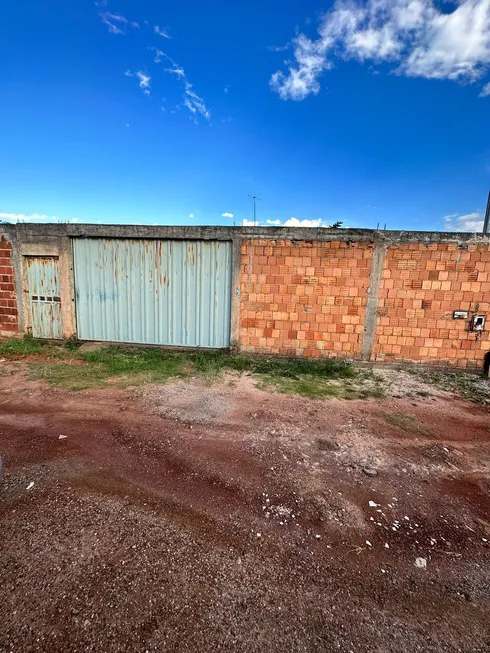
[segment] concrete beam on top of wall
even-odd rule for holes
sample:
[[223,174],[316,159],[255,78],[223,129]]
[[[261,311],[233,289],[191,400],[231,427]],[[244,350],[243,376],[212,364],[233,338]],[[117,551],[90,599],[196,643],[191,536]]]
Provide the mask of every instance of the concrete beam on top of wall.
[[256,239],[271,240],[316,241],[322,242],[333,241],[383,242],[387,244],[418,243],[429,245],[436,242],[456,242],[462,245],[469,243],[490,243],[490,235],[474,233],[434,232],[422,231],[385,231],[365,229],[335,229],[300,227],[235,227],[213,226],[157,226],[135,225],[108,225],[72,223],[66,224],[43,224],[26,223],[14,225],[7,225],[16,231],[20,243],[37,242],[54,237],[125,238],[212,240]]

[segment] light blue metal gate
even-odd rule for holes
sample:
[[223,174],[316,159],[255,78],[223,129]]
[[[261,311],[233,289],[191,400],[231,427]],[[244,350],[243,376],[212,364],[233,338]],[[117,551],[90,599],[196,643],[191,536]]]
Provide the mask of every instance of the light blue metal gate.
[[86,340],[109,341],[176,346],[219,348],[227,347],[230,343],[231,281],[232,242],[208,241],[114,239],[86,239],[73,239],[74,272],[78,339]]
[[62,338],[59,262],[57,257],[26,257],[26,262],[28,283],[30,322],[33,336],[37,338],[56,339]]

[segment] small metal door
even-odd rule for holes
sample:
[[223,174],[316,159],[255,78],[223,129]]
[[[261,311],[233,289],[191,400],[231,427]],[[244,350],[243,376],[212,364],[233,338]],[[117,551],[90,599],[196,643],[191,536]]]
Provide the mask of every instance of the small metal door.
[[40,257],[28,256],[26,260],[28,287],[28,296],[31,328],[33,337],[49,339],[62,339],[62,331],[59,264],[58,257]]

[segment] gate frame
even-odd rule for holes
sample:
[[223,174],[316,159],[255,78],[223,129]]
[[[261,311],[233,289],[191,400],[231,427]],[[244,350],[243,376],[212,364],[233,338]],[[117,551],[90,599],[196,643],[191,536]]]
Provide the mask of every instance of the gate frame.
[[58,258],[60,277],[60,288],[62,335],[63,339],[73,338],[75,333],[74,292],[70,239],[66,237],[60,237],[48,243],[21,243],[20,248],[20,277],[22,293],[22,308],[23,322],[23,331],[27,334],[32,334],[27,263],[27,258],[36,257],[54,257]]
[[[25,307],[26,305],[25,313],[26,321],[25,319],[26,331],[32,336],[33,327],[31,318],[32,306],[31,297],[32,293],[29,287],[29,278],[28,263],[29,259],[44,259],[49,258],[57,261],[58,271],[60,278],[60,291],[61,289],[61,262],[58,254],[49,254],[33,255],[22,255],[22,273],[25,279],[25,284],[24,293],[23,291]],[[57,341],[58,342],[63,339],[63,318],[62,311],[61,294],[59,294],[60,300],[59,304],[60,308],[61,334],[61,338],[44,338],[41,336],[35,336],[36,339]]]

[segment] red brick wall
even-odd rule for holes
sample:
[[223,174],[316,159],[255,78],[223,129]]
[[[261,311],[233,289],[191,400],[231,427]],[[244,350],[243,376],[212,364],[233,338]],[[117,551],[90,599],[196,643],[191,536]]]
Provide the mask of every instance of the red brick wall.
[[[242,246],[241,265],[241,320],[240,343],[243,352],[319,357],[340,355],[357,358],[361,356],[366,307],[374,245],[369,243],[245,240]],[[490,252],[488,244],[431,243],[405,243],[387,247],[379,290],[376,322],[371,359],[381,361],[412,361],[433,364],[448,364],[462,367],[482,366],[484,356],[490,349]],[[453,320],[454,310],[477,312],[489,318],[481,337],[468,330],[468,320]]]
[[482,365],[484,355],[490,348],[489,336],[490,318],[486,326],[486,330],[478,340],[476,334],[468,331],[468,321],[453,319],[453,310],[475,311],[478,305],[479,314],[487,315],[490,308],[490,253],[488,245],[470,244],[460,247],[455,243],[434,243],[428,246],[421,244],[392,245],[387,249],[379,296],[377,325],[372,358],[376,360],[405,360],[441,364],[454,364],[462,367]]
[[12,245],[3,234],[0,238],[0,331],[18,332],[18,310],[15,289],[15,281],[12,257]]
[[249,352],[316,357],[338,355],[359,357],[361,351],[363,327],[373,245],[364,243],[247,240],[242,244],[241,273],[241,350]]

